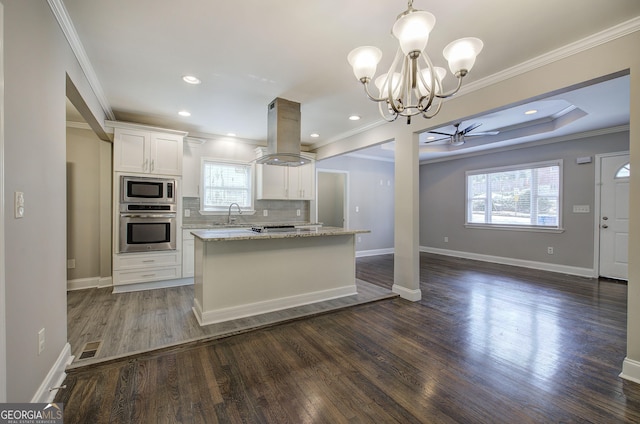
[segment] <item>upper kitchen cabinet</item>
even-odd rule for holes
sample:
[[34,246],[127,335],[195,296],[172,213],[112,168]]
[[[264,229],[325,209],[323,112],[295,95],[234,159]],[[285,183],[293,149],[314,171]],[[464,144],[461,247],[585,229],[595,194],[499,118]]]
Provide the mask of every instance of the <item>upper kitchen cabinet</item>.
[[182,174],[183,142],[186,133],[177,131],[155,129],[153,128],[115,122],[109,122],[114,128],[114,170],[122,172],[179,176]]
[[[297,167],[257,164],[256,166],[256,200],[314,200],[315,196],[315,162]],[[311,154],[303,153],[304,156],[313,159],[315,155]],[[261,148],[257,149],[258,155],[263,155]]]

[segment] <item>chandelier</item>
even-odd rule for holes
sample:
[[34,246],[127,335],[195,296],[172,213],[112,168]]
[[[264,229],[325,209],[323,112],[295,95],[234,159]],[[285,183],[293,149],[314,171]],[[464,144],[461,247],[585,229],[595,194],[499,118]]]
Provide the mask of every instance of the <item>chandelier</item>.
[[429,56],[424,51],[428,42],[429,34],[437,21],[432,13],[413,9],[413,0],[408,0],[408,9],[398,16],[392,28],[392,35],[399,40],[399,48],[388,72],[377,77],[374,82],[379,91],[379,96],[372,96],[369,85],[375,74],[377,66],[382,56],[381,50],[372,46],[357,47],[348,54],[348,61],[353,68],[355,76],[363,85],[368,98],[378,103],[380,113],[384,119],[390,122],[401,116],[407,118],[407,124],[411,124],[411,116],[420,115],[428,119],[434,117],[440,110],[443,100],[456,94],[462,86],[462,80],[473,67],[476,57],[483,48],[483,42],[477,38],[463,38],[452,42],[444,48],[443,54],[449,65],[449,69],[457,79],[457,87],[448,93],[444,92],[442,81],[448,72],[443,68],[434,66]]

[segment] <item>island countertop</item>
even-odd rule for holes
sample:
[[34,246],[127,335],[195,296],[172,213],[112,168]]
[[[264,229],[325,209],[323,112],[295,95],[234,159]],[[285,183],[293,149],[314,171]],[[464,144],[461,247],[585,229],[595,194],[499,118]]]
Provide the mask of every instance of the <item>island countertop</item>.
[[226,228],[199,230],[190,232],[195,237],[203,241],[223,241],[246,240],[278,239],[289,238],[328,236],[350,235],[362,233],[369,233],[371,230],[358,230],[346,229],[338,227],[315,227],[313,228],[293,228],[286,231],[260,232],[255,232],[248,228]]

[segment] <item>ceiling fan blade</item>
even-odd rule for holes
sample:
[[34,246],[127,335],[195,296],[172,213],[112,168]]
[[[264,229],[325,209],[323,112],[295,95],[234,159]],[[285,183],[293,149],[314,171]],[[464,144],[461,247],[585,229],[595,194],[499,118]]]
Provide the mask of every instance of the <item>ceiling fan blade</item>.
[[429,133],[443,135],[448,136],[450,137],[454,135],[455,134],[446,133],[435,131],[428,131]]
[[465,134],[477,128],[483,124],[481,123],[475,123],[468,126],[468,127],[461,131],[462,134]]
[[422,143],[426,144],[433,143],[439,141],[450,139],[453,138],[449,135],[447,135],[447,137],[440,138],[432,140],[425,141]]

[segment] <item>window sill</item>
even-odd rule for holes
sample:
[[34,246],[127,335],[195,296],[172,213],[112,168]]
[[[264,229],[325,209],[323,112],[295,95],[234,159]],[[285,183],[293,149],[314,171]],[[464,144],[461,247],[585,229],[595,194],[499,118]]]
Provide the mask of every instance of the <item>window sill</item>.
[[[202,215],[219,216],[228,216],[230,211],[226,210],[201,210],[198,212]],[[254,210],[242,210],[242,213],[238,213],[237,209],[236,211],[231,211],[231,216],[248,215],[255,215],[256,211]]]
[[465,228],[475,229],[492,230],[499,230],[516,231],[529,232],[552,233],[563,233],[565,228],[557,227],[526,226],[493,225],[491,224],[470,224],[465,224]]

